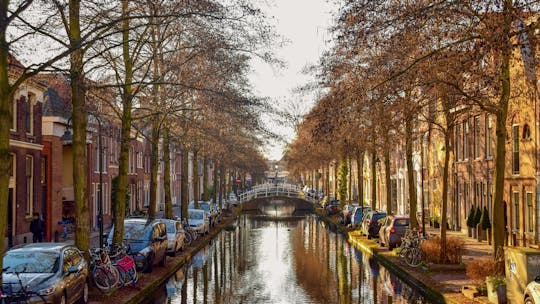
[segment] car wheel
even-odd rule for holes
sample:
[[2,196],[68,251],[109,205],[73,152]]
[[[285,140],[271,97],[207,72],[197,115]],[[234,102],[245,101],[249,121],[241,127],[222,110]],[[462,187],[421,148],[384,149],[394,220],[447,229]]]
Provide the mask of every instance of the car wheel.
[[526,298],[524,303],[527,304],[535,304],[531,297],[528,297]]
[[88,283],[86,280],[85,282],[81,297],[78,299],[77,303],[80,304],[84,304],[88,303],[88,289],[89,291]]
[[370,234],[368,232],[367,238],[370,239],[372,238]]
[[160,268],[161,267],[165,267],[166,265],[166,260],[167,256],[168,255],[164,254],[162,259],[159,263]]
[[177,249],[177,244],[175,244],[175,246],[171,254],[171,256],[174,256],[172,257],[176,256],[178,250]]
[[389,249],[389,250],[393,250],[395,247],[395,245],[390,244],[388,245]]

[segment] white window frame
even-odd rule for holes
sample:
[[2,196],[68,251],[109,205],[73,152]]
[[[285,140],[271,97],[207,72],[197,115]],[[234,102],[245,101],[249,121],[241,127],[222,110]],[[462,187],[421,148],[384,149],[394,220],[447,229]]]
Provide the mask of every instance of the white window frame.
[[27,217],[31,217],[33,215],[34,183],[34,156],[30,155],[25,155],[25,166],[26,196],[26,200],[25,213]]
[[26,97],[28,106],[28,112],[26,117],[25,118],[25,129],[27,128],[27,124],[29,123],[28,128],[30,129],[25,131],[29,135],[33,135],[34,133],[34,106],[36,103],[36,96],[32,93],[28,93]]

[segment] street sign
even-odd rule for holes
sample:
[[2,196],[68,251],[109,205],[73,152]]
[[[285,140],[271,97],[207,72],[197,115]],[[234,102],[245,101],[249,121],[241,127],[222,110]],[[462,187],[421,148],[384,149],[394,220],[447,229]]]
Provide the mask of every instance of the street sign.
[[237,184],[241,184],[241,179],[239,178],[237,178],[236,181]]

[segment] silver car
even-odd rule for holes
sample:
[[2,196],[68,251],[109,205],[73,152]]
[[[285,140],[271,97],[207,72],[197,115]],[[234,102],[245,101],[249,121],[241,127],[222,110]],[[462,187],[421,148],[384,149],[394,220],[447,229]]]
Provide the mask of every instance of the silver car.
[[176,220],[170,219],[161,219],[166,224],[167,238],[168,240],[167,253],[173,256],[175,256],[179,251],[183,251],[184,248],[185,232],[182,227],[181,222]]
[[209,220],[207,213],[203,210],[199,209],[188,209],[188,222],[190,227],[199,234],[208,234],[210,229],[210,225]]

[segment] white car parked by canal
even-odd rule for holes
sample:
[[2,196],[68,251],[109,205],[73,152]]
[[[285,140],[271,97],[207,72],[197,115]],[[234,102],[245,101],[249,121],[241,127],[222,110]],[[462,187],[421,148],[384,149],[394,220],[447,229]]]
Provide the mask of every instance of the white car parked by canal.
[[199,234],[208,234],[209,232],[210,226],[210,222],[208,216],[208,215],[204,210],[198,209],[188,209],[188,222],[190,227]]
[[182,227],[182,223],[180,221],[169,219],[161,219],[166,225],[167,236],[168,240],[167,253],[175,257],[178,251],[183,251],[184,247],[185,236],[185,232]]

